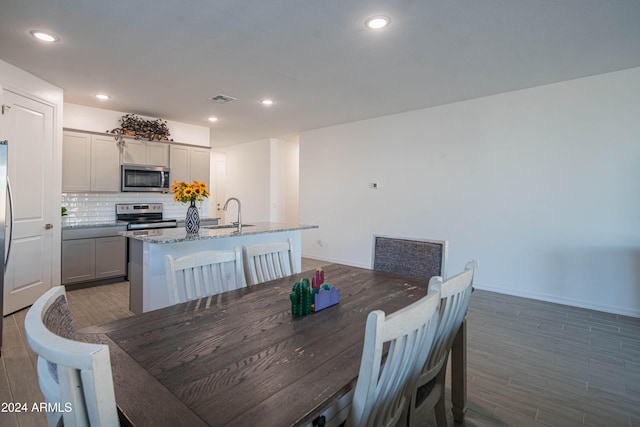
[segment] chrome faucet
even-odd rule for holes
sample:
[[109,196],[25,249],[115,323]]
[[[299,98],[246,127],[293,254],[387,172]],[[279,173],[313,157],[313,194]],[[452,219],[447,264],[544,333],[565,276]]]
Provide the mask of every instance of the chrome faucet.
[[230,201],[234,200],[237,202],[238,206],[238,215],[237,222],[232,222],[232,225],[237,226],[238,230],[237,230],[239,234],[241,231],[242,226],[241,213],[241,204],[240,200],[234,197],[230,197],[232,198],[227,199],[224,205],[223,209],[226,213],[228,205]]

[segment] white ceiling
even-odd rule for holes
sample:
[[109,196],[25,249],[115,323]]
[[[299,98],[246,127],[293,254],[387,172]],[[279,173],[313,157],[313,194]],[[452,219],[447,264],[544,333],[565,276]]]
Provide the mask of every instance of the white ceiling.
[[[208,126],[207,117],[215,114],[220,120],[211,126],[214,147],[269,137],[290,138],[301,131],[464,100],[581,77],[640,66],[640,0],[308,0],[0,0],[0,58],[62,88],[67,102]],[[391,16],[390,27],[374,32],[364,28],[364,19],[377,13]],[[34,28],[56,33],[62,41],[47,46],[28,35]],[[239,98],[222,106],[207,99],[220,93]],[[272,97],[276,103],[267,109],[258,103],[263,97]],[[93,97],[98,92],[108,93],[113,99],[102,103]]]

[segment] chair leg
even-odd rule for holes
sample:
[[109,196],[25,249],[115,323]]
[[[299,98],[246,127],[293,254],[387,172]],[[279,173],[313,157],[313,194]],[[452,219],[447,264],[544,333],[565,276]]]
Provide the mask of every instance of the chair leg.
[[435,411],[436,423],[437,427],[447,427],[446,411],[445,406],[445,397],[443,392],[440,397],[436,403],[435,407]]
[[439,390],[439,397],[436,403],[434,408],[436,420],[437,427],[447,427],[447,423],[445,403],[445,383],[447,367],[448,363],[449,355],[447,355],[444,363],[436,377],[436,386]]

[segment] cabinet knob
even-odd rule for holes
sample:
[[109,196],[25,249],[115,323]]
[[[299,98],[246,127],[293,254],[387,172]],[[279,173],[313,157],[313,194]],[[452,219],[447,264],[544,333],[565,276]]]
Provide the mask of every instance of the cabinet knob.
[[48,230],[53,228],[53,224],[47,223],[49,224],[46,224],[44,228]]

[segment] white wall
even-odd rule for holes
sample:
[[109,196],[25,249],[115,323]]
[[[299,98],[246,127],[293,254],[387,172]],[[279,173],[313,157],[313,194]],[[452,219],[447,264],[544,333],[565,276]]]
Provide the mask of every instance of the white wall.
[[285,211],[285,220],[288,222],[299,222],[299,141],[287,142],[285,153],[286,161],[285,167],[286,171],[286,181],[285,202],[286,206]]
[[[282,222],[297,222],[298,217],[297,156],[298,144],[271,138],[227,147],[225,151],[226,163],[226,178],[225,189],[226,197],[238,197],[242,203],[242,210],[243,222],[247,223],[259,221]],[[235,203],[229,205],[226,215],[226,222],[230,223],[236,220],[237,212]]]
[[[467,260],[474,258],[481,262],[475,285],[480,288],[640,317],[640,114],[640,68],[638,68],[457,103],[305,132],[300,135],[300,222],[321,226],[303,235],[303,255],[361,266],[370,266],[373,233],[449,240],[448,274],[461,270]],[[381,183],[378,191],[368,187],[373,180]]]
[[297,222],[299,216],[298,205],[299,183],[298,167],[299,161],[298,156],[299,152],[297,143],[290,142],[277,139],[271,139],[271,162],[270,166],[271,172],[271,195],[270,220],[273,222]]
[[[98,132],[104,132],[109,131],[115,128],[119,128],[121,124],[119,120],[127,113],[69,103],[65,103],[64,126],[66,128]],[[167,120],[167,124],[170,132],[170,138],[179,143],[210,147],[210,128],[203,126],[199,126]],[[139,116],[144,118],[153,120],[158,117],[153,117]]]
[[[225,151],[226,163],[226,185],[225,189],[226,197],[237,197],[242,203],[242,214],[244,223],[260,221],[269,221],[270,217],[269,203],[270,199],[270,139],[256,141],[227,147]],[[231,202],[228,207],[225,217],[227,224],[236,221],[237,215],[236,202]]]

